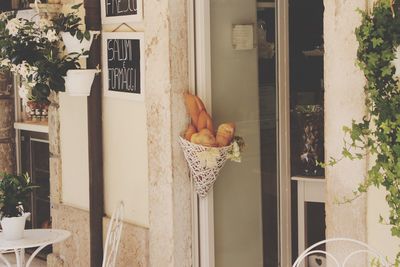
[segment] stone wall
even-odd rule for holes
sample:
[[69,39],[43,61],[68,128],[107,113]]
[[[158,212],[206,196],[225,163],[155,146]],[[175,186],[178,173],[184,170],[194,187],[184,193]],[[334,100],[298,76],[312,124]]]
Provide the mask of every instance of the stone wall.
[[[120,249],[118,266],[122,267],[149,266],[176,266],[183,267],[192,265],[191,246],[191,186],[185,162],[177,142],[177,137],[184,128],[187,120],[182,94],[188,87],[187,11],[186,0],[170,0],[166,1],[146,0],[144,3],[145,17],[144,21],[146,66],[146,99],[148,136],[149,164],[150,229],[124,223],[123,236]],[[60,135],[59,106],[58,97],[53,96],[51,105],[49,109],[49,132],[51,159],[51,192],[53,227],[67,229],[74,233],[68,241],[54,247],[54,252],[48,258],[48,266],[55,267],[65,266],[84,267],[89,266],[89,213],[63,204],[61,199],[62,163],[60,151]],[[108,219],[104,218],[105,233]]]
[[9,173],[13,173],[16,171],[15,160],[15,137],[13,128],[14,118],[14,101],[12,87],[10,86],[11,82],[11,78],[7,75],[0,73],[0,173],[5,172]]
[[146,47],[146,96],[148,139],[149,162],[150,232],[149,236],[150,254],[150,266],[191,266],[191,187],[185,161],[176,139],[181,131],[185,128],[187,120],[182,94],[188,87],[187,6],[187,0],[170,0],[166,1],[144,0]]
[[[49,109],[49,132],[50,154],[50,168],[51,186],[50,190],[52,223],[53,228],[66,229],[72,233],[71,238],[59,244],[53,246],[53,253],[48,256],[47,261],[47,266],[52,267],[86,267],[90,266],[90,233],[89,212],[87,211],[68,206],[62,203],[62,163],[60,143],[60,133],[59,96],[53,92],[50,97],[51,103]],[[148,266],[148,230],[143,228],[125,223],[123,231],[118,259],[118,266],[136,267]],[[107,229],[108,219],[105,217],[104,233],[104,237]]]
[[[325,158],[340,158],[343,142],[343,135],[342,126],[351,124],[351,119],[360,120],[365,113],[363,87],[365,83],[362,72],[355,66],[356,53],[358,46],[354,31],[361,21],[361,17],[356,11],[357,7],[365,11],[367,4],[365,0],[325,0],[324,31],[325,55],[325,147],[326,154]],[[326,221],[327,227],[326,232],[327,238],[340,237],[346,237],[366,241],[367,234],[366,217],[367,208],[365,195],[349,204],[338,205],[336,200],[352,196],[352,192],[364,178],[367,168],[366,160],[357,161],[343,160],[335,166],[326,170],[327,188]],[[350,248],[340,244],[327,247],[330,252],[341,254],[348,252]],[[360,258],[356,262],[352,262],[350,266],[367,266],[364,258]]]

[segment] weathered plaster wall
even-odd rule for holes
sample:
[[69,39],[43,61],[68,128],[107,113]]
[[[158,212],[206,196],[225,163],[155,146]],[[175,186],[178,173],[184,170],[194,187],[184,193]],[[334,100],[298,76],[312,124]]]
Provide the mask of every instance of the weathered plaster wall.
[[368,244],[375,248],[383,254],[381,255],[387,256],[390,261],[393,262],[396,256],[400,251],[400,239],[396,237],[391,236],[390,226],[380,223],[379,222],[379,216],[381,216],[386,220],[388,220],[389,214],[389,208],[387,203],[385,200],[386,192],[382,187],[381,189],[371,188],[368,193],[368,209],[367,216],[368,238]]
[[[325,141],[326,160],[331,157],[340,158],[341,154],[343,133],[342,129],[343,125],[350,125],[352,119],[360,120],[365,113],[363,88],[364,80],[362,73],[355,65],[356,53],[358,46],[354,32],[355,28],[360,24],[361,18],[356,9],[366,9],[366,0],[325,0],[324,31],[325,55]],[[326,232],[327,238],[340,237],[354,238],[363,241],[367,240],[367,225],[366,216],[367,208],[365,195],[350,204],[339,205],[335,203],[336,199],[346,196],[351,196],[352,192],[363,179],[367,169],[367,164],[366,160],[356,161],[343,160],[334,167],[326,169],[327,189],[326,220],[327,226]],[[341,244],[329,246],[328,250],[341,255],[350,249]],[[363,259],[361,258],[349,265],[353,266],[367,266]]]
[[[371,11],[374,0],[368,0],[347,1],[341,0],[325,0],[325,82],[326,92],[325,96],[326,114],[325,144],[327,156],[339,157],[341,152],[343,131],[341,130],[343,125],[349,125],[351,119],[361,119],[365,111],[363,89],[365,82],[362,74],[355,65],[357,45],[354,32],[355,27],[360,24],[360,17],[355,10],[359,8],[363,10],[368,7]],[[353,161],[345,160],[334,167],[327,169],[327,188],[328,202],[326,208],[327,238],[341,236],[355,238],[366,242],[386,256],[393,262],[395,256],[400,250],[400,239],[391,236],[390,227],[379,223],[379,216],[388,217],[388,208],[385,198],[386,193],[384,189],[370,188],[369,192],[350,204],[338,205],[334,203],[335,199],[346,195],[351,197],[351,191],[357,188],[358,183],[362,181],[373,159],[366,161]],[[339,249],[336,247],[328,247],[332,250]],[[356,266],[361,266],[361,261]],[[342,251],[348,250],[345,247]]]
[[87,97],[72,97],[64,93],[59,93],[60,105],[60,147],[63,167],[62,170],[62,193],[61,198],[63,204],[82,209],[89,210],[89,182],[88,149],[88,134]]

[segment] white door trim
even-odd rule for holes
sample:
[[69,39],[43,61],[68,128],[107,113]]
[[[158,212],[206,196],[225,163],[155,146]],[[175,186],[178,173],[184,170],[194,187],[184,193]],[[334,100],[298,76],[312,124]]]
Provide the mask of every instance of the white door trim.
[[[197,1],[191,0],[192,4],[188,4],[192,9],[189,13],[189,19],[195,23],[188,30],[195,32],[192,36],[195,40],[191,45],[195,48],[192,56],[194,64],[192,70],[193,74],[188,75],[195,80],[196,93],[202,98],[210,114],[212,113],[211,88],[211,50],[210,27],[210,0]],[[195,229],[199,246],[194,247],[195,251],[194,264],[204,267],[215,267],[214,240],[214,218],[213,193],[211,189],[206,198],[198,198],[194,192],[194,207],[198,208],[194,211],[195,215],[193,217],[196,221],[197,230]]]
[[278,186],[279,194],[278,209],[280,221],[278,225],[279,237],[279,242],[280,266],[284,267],[292,265],[291,211],[291,191],[290,136],[290,105],[289,50],[289,0],[276,0],[276,18],[277,34],[276,38],[277,42],[277,58],[278,104],[277,102],[278,110],[278,173],[279,177]]
[[[194,0],[188,0],[187,10],[188,14],[188,53],[189,63],[188,61],[189,69],[189,91],[194,94],[196,93],[196,65],[195,33],[195,29]],[[192,190],[192,267],[200,267],[200,258],[199,251],[200,253],[199,245],[200,247],[199,232],[199,204],[197,194],[194,189],[193,181],[191,176]]]
[[[291,250],[291,194],[290,171],[290,117],[289,86],[289,12],[288,0],[276,0],[277,43],[278,93],[278,134],[279,138],[278,142],[279,166],[278,164],[279,175],[278,190],[280,195],[278,203],[279,219],[279,233],[280,245],[279,243],[280,263],[281,267],[291,266],[292,255]],[[192,65],[190,78],[195,80],[196,93],[203,99],[206,106],[210,113],[212,109],[211,72],[211,45],[210,22],[210,0],[204,0],[200,1],[190,0],[189,9],[189,21],[194,21],[194,25],[189,24],[189,36],[192,32],[194,40],[188,42],[195,49],[191,56]],[[195,223],[199,246],[194,246],[194,266],[209,267],[215,267],[214,234],[214,217],[213,192],[211,191],[206,198],[202,199],[195,197],[194,206],[194,219],[198,220],[198,224]]]

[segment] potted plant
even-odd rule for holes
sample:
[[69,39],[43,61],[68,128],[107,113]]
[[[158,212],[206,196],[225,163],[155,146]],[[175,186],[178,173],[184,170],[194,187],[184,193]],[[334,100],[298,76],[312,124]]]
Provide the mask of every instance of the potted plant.
[[37,23],[21,18],[16,18],[14,12],[0,13],[0,70],[7,70],[20,76],[22,82],[19,89],[20,96],[25,104],[29,101],[46,102],[51,90],[58,92],[65,91],[65,84],[64,77],[69,69],[76,69],[80,67],[79,62],[79,55],[75,54],[68,54],[61,57],[60,40],[54,27],[50,21],[42,19]]
[[27,174],[21,175],[3,174],[0,183],[0,208],[1,224],[5,239],[10,240],[16,240],[22,238],[26,219],[31,214],[24,212],[24,206],[33,189],[37,187],[33,185],[30,178]]
[[[41,103],[46,102],[51,90],[56,92],[65,91],[65,79],[73,80],[77,79],[66,72],[70,70],[76,70],[80,69],[79,59],[82,53],[71,53],[64,55],[60,44],[61,40],[58,34],[59,27],[51,21],[46,19],[42,19],[37,23],[24,19],[15,17],[15,13],[12,12],[0,13],[0,70],[8,70],[20,76],[22,81],[19,90],[20,95],[25,105],[29,101],[35,101]],[[94,75],[99,70],[82,70],[79,74],[85,76],[93,81]],[[74,85],[68,89],[80,88],[82,84],[78,84],[78,86]]]
[[[56,31],[60,34],[65,46],[67,53],[72,54],[79,55],[79,57],[88,57],[88,53],[92,44],[94,36],[100,32],[94,31],[81,30],[82,25],[83,26],[81,17],[78,15],[79,9],[82,5],[82,3],[71,6],[72,12],[65,14],[61,13],[54,17],[53,16],[52,22]],[[66,92],[71,96],[89,96],[90,94],[92,84],[95,76],[99,71],[95,69],[69,69],[64,78],[65,82]]]
[[91,87],[94,80],[95,75],[100,71],[96,69],[77,69],[75,70],[68,70],[65,79],[64,77],[65,81],[66,92],[71,96],[89,96],[91,91]]
[[94,36],[100,32],[94,31],[81,30],[82,25],[82,20],[78,13],[82,3],[70,7],[73,11],[69,13],[65,14],[61,13],[55,16],[52,21],[57,32],[60,34],[65,46],[67,53],[77,53],[82,55],[82,57],[87,57],[87,54],[90,49]]

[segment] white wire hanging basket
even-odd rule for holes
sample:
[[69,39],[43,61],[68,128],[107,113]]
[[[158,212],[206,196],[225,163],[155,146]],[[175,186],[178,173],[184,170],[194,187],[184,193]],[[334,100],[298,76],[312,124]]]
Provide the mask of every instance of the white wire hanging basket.
[[208,192],[213,186],[221,169],[222,169],[226,162],[227,161],[229,152],[232,150],[232,144],[228,146],[222,147],[207,147],[200,145],[192,143],[181,137],[179,137],[179,142],[181,146],[183,151],[194,181],[195,189],[198,195],[203,198],[207,196]]

